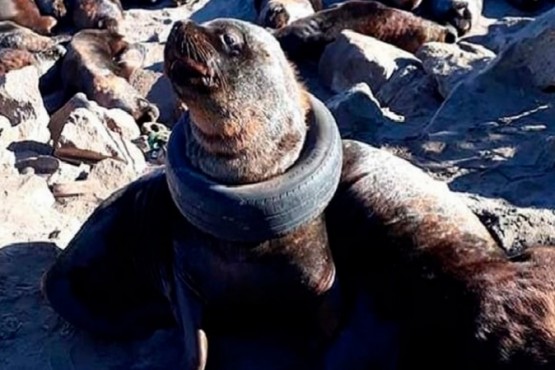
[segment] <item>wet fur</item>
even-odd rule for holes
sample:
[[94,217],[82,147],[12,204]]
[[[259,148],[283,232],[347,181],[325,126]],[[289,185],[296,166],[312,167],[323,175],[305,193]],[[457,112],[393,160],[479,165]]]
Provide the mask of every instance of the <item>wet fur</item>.
[[42,16],[34,0],[0,0],[0,21],[9,20],[43,35],[50,35],[52,29],[57,23],[56,19],[50,16]]
[[549,369],[555,365],[555,249],[535,247],[515,258],[508,257],[497,245],[486,229],[460,198],[450,192],[446,185],[431,178],[415,166],[384,151],[351,141],[344,141],[344,166],[340,188],[328,211],[329,223],[337,227],[329,229],[331,246],[338,245],[334,252],[340,279],[367,290],[377,307],[376,312],[383,321],[396,322],[401,330],[398,337],[399,353],[398,369],[445,369],[446,363],[454,370]]
[[132,46],[125,41],[122,36],[106,30],[83,30],[76,34],[69,45],[68,50],[63,62],[63,71],[62,78],[65,90],[68,95],[78,92],[84,92],[88,98],[95,101],[100,105],[107,108],[119,108],[131,114],[139,123],[156,120],[159,114],[158,109],[138,93],[129,83],[126,79],[137,67],[134,63],[129,65],[121,58],[127,54]]
[[274,32],[274,34],[289,57],[295,60],[310,58],[319,58],[326,46],[337,38],[341,31],[348,29],[377,39],[413,53],[423,44],[427,42],[455,42],[456,34],[450,29],[406,11],[389,7],[374,1],[350,1],[332,8],[321,11],[311,16],[300,19]]

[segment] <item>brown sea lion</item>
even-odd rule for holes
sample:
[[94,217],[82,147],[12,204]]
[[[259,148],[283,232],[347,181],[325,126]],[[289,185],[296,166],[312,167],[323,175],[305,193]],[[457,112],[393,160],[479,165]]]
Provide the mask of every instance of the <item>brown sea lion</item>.
[[65,17],[67,13],[67,9],[64,0],[35,0],[35,2],[41,13],[41,14],[51,16],[60,21],[64,17]]
[[0,21],[6,21],[4,20],[12,21],[20,25],[28,28],[40,34],[47,35],[51,34],[51,30],[57,23],[56,19],[50,16],[42,16],[37,6],[33,0],[0,0]]
[[280,28],[296,20],[310,15],[322,9],[323,7],[321,0],[255,0],[254,4],[257,15],[257,23],[262,26],[275,29]]
[[123,9],[120,0],[70,0],[67,2],[68,10],[68,14],[77,30],[88,29],[107,29],[114,32],[118,32],[119,28],[124,16]]
[[[209,344],[219,335],[247,336],[251,332],[294,338],[302,343],[296,350],[316,356],[316,369],[368,369],[377,363],[400,370],[433,369],[546,369],[555,365],[555,294],[554,249],[533,249],[516,259],[505,256],[481,222],[448,187],[404,160],[360,142],[343,140],[341,154],[333,149],[339,141],[329,111],[311,95],[304,93],[277,42],[261,27],[237,20],[218,19],[199,26],[190,22],[176,22],[166,44],[165,69],[177,93],[190,106],[190,114],[174,127],[169,141],[166,168],[150,174],[117,191],[92,214],[43,278],[43,291],[54,309],[74,325],[99,335],[135,337],[148,335],[157,328],[179,325],[184,339],[185,369],[204,369],[208,362],[214,370],[245,370],[253,367],[227,366]],[[351,347],[348,336],[329,336],[339,322],[340,335],[345,332],[337,313],[350,313],[351,296],[362,296],[350,326],[368,328],[367,320],[393,322],[399,332],[383,326],[393,338],[388,348],[376,348],[388,335],[371,329],[361,334],[363,341]],[[311,218],[275,237],[248,241],[266,225],[278,228],[281,215],[295,216],[308,205],[290,200],[309,188],[304,201],[315,204]],[[336,338],[327,356],[321,353],[327,346],[311,347],[315,334],[317,342]],[[342,171],[338,188],[333,184],[330,168]],[[330,204],[319,192],[322,187],[335,192]],[[271,356],[261,369],[280,369]],[[248,221],[243,223],[246,212],[259,210]],[[245,357],[259,357],[254,345]],[[252,159],[252,167],[238,158]],[[281,369],[300,368],[289,364]]]
[[452,43],[456,41],[457,35],[455,30],[417,16],[407,11],[389,7],[375,1],[348,1],[332,8],[323,10],[312,15],[298,20],[275,31],[274,35],[280,43],[283,49],[291,59],[296,60],[319,58],[327,45],[335,40],[342,30],[348,29],[366,35],[370,36],[410,52],[415,52],[423,43],[432,41]]
[[32,53],[25,50],[13,49],[0,49],[0,76],[4,75],[10,71],[20,69],[26,66],[33,65],[36,61]]
[[71,40],[71,36],[67,35],[59,35],[48,37],[37,33],[12,21],[0,21],[0,48],[23,49],[32,52],[43,52],[57,47],[58,45],[66,43]]
[[127,43],[122,36],[108,30],[87,29],[80,31],[73,36],[62,64],[62,81],[68,96],[77,92],[84,92],[88,98],[95,101],[100,105],[107,108],[119,108],[131,114],[138,123],[154,121],[159,117],[159,110],[138,93],[129,83],[127,79],[142,62],[141,57],[136,55],[142,53],[140,46]]
[[[448,369],[461,370],[549,369],[555,367],[555,269],[555,248],[531,248],[520,256],[511,257],[505,254],[475,215],[444,183],[433,179],[423,171],[401,158],[358,142],[345,140],[343,172],[340,187],[328,210],[329,233],[340,280],[369,290],[376,315],[382,322],[396,323],[399,330],[396,369]],[[335,363],[348,364],[357,353],[350,353],[349,343],[341,342],[341,351],[331,351]],[[353,347],[360,349],[365,340],[375,341],[370,333],[352,337]],[[352,324],[353,329],[362,324],[356,320]]]
[[468,33],[479,24],[480,19],[482,15],[483,5],[483,0],[425,0],[415,13],[419,15],[444,25],[452,25],[457,31],[458,36],[462,36]]
[[47,72],[53,64],[63,57],[65,53],[65,49],[61,44],[70,40],[70,36],[66,35],[62,35],[51,37],[41,35],[25,27],[19,25],[11,21],[0,21],[0,75],[8,72],[12,70],[19,69],[29,65],[33,65],[37,67],[41,75]]

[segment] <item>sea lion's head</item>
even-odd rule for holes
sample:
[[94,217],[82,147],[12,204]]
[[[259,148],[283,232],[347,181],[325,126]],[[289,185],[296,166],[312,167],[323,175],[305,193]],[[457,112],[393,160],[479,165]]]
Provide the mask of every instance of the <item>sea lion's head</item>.
[[[177,94],[188,107],[193,133],[198,143],[207,154],[216,157],[199,166],[216,178],[242,182],[260,180],[281,172],[295,160],[302,146],[306,129],[305,117],[308,107],[306,92],[296,79],[296,73],[285,56],[277,40],[267,31],[260,26],[234,19],[220,18],[200,25],[190,21],[179,21],[174,24],[168,37],[164,53],[164,70]],[[219,169],[208,169],[216,162],[222,162]],[[270,169],[270,162],[277,163],[279,168]],[[276,154],[270,154],[269,150],[274,150]],[[227,165],[222,163],[226,157]]]
[[261,7],[258,12],[257,21],[258,24],[266,28],[277,29],[284,27],[298,19],[310,16],[316,12],[310,0],[268,0],[261,3]]

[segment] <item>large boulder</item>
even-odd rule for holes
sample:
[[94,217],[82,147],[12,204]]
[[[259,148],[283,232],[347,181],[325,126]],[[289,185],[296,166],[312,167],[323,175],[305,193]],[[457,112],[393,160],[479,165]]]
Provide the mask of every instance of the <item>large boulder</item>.
[[440,172],[448,168],[458,168],[449,176],[450,186],[455,190],[472,192],[491,197],[501,197],[519,206],[555,207],[555,191],[552,185],[555,180],[553,169],[555,161],[555,78],[555,10],[551,10],[535,20],[515,35],[514,40],[481,72],[457,85],[426,128],[417,150],[429,162],[423,164]]

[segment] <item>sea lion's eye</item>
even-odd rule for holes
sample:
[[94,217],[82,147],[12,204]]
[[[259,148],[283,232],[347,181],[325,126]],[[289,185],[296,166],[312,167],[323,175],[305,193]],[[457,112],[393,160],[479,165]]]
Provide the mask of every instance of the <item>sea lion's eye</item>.
[[231,53],[235,54],[235,55],[239,53],[241,46],[241,42],[236,34],[232,33],[223,33],[221,37],[223,42],[227,47]]

